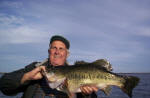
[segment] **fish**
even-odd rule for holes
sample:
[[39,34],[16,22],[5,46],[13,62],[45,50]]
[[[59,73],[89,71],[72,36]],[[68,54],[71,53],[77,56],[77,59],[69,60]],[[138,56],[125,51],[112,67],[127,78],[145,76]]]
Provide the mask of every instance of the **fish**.
[[107,70],[105,67],[93,64],[94,63],[87,63],[85,64],[79,64],[67,66],[48,66],[47,65],[46,70],[42,70],[42,73],[44,77],[45,77],[50,88],[59,90],[60,91],[67,93],[69,97],[74,93],[81,92],[80,87],[83,86],[87,85],[90,86],[95,86],[101,90],[108,96],[111,90],[111,86],[116,86],[118,87],[126,94],[131,98],[132,98],[132,93],[133,89],[137,86],[140,80],[138,77],[132,76],[120,75]]

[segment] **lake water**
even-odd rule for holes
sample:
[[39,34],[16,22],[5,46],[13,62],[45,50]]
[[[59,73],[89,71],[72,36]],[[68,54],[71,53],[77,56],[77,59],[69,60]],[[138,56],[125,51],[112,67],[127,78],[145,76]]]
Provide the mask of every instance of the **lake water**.
[[[125,75],[130,75],[139,77],[140,78],[140,82],[136,88],[134,88],[133,93],[133,98],[150,98],[150,73],[138,73],[134,74],[136,73],[130,73],[132,74],[127,74]],[[109,96],[106,96],[103,92],[99,91],[98,91],[97,95],[98,93],[98,98],[127,98],[129,97],[118,88],[113,86],[112,89],[112,91]],[[7,96],[3,95],[0,91],[0,98],[20,98],[22,94],[22,93],[17,94],[19,95],[13,96]]]

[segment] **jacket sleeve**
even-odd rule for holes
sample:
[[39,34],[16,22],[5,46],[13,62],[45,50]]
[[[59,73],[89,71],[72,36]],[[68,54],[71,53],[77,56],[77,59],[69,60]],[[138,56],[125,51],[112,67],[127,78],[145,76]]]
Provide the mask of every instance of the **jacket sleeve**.
[[34,62],[28,65],[24,68],[19,70],[8,73],[5,73],[0,79],[0,90],[6,95],[16,95],[16,94],[25,90],[28,84],[29,86],[30,82],[31,81],[26,82],[23,84],[21,84],[21,80],[24,74],[34,69],[35,68],[35,64],[38,62]]

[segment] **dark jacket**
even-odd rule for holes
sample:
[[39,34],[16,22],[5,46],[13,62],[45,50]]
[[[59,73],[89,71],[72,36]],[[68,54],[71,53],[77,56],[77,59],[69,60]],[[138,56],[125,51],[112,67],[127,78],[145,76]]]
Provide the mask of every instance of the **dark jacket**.
[[[32,98],[32,97],[35,92],[37,88],[40,83],[41,80],[28,81],[23,84],[21,84],[21,80],[24,74],[34,69],[35,68],[35,64],[39,63],[38,62],[34,62],[28,65],[24,68],[13,72],[4,74],[1,78],[0,81],[0,90],[6,95],[12,96],[10,95],[16,95],[17,93],[24,92],[22,98]],[[78,94],[78,96],[77,94],[78,98],[83,98],[82,95],[83,94]],[[97,97],[92,96],[94,97],[91,97],[91,98],[96,98]],[[89,97],[85,97],[84,95],[84,98],[90,98]]]
[[[36,86],[38,83],[38,81],[30,81],[26,82],[23,84],[21,84],[21,80],[24,74],[34,69],[35,68],[35,64],[38,62],[34,62],[32,63],[29,65],[28,65],[24,68],[13,72],[7,73],[6,73],[1,77],[0,82],[0,90],[6,95],[10,95],[8,96],[15,95],[20,92],[24,92],[23,97],[24,98],[31,98],[34,91],[35,88],[36,90]],[[25,96],[27,95],[28,97]]]

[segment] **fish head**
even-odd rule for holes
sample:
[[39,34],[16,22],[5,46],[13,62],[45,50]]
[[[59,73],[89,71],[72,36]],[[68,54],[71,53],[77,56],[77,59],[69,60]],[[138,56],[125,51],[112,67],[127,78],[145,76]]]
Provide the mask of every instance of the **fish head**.
[[57,81],[58,79],[58,77],[53,73],[55,72],[45,72],[46,74],[45,73],[46,78],[48,81],[48,82],[52,83]]
[[66,79],[65,75],[64,77],[63,74],[58,70],[56,70],[52,68],[46,68],[46,71],[42,71],[43,76],[46,78],[47,82],[51,88],[56,88],[60,86],[62,84],[63,84]]
[[44,71],[44,76],[46,76],[47,80],[50,82],[56,82],[61,79],[65,77],[64,75],[59,69],[55,68],[46,68],[46,71]]

